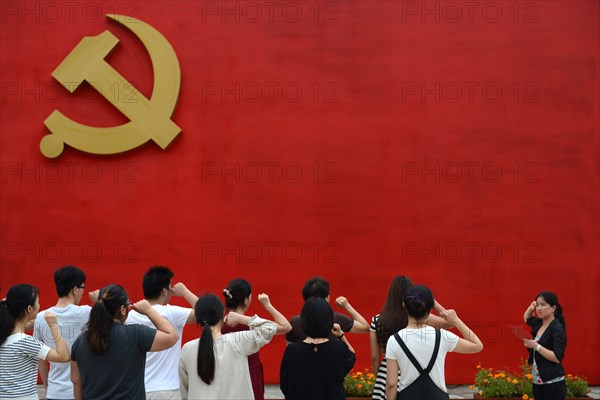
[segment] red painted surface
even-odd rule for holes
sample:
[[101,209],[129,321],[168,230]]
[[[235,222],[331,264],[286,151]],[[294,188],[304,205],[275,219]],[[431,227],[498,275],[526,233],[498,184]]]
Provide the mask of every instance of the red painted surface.
[[[478,361],[489,367],[517,366],[526,352],[509,327],[520,324],[522,313],[539,290],[555,290],[563,304],[568,325],[567,371],[587,375],[593,383],[600,383],[598,299],[599,278],[598,3],[589,1],[489,2],[468,6],[460,2],[282,2],[278,3],[177,1],[141,2],[35,2],[3,1],[1,33],[2,103],[0,150],[2,169],[1,208],[2,290],[25,280],[42,288],[42,308],[56,301],[50,273],[58,266],[72,263],[85,269],[90,289],[116,282],[126,286],[132,299],[141,298],[141,276],[150,264],[168,264],[195,293],[219,292],[228,280],[239,275],[253,282],[255,293],[268,292],[274,304],[288,317],[298,313],[302,305],[300,290],[304,280],[319,273],[332,281],[332,298],[343,294],[368,319],[381,309],[391,277],[401,273],[430,286],[442,304],[453,309],[484,339],[485,351],[475,356],[449,355],[446,368],[448,383],[470,383]],[[49,74],[82,38],[110,29],[122,42],[107,60],[147,96],[152,89],[152,71],[146,51],[128,30],[98,15],[117,12],[134,16],[154,26],[171,42],[182,67],[182,89],[174,120],[184,131],[165,152],[152,143],[123,154],[100,158],[68,148],[57,160],[44,159],[37,145],[46,132],[43,120],[56,108],[78,122],[99,126],[119,125],[127,120],[87,85],[70,96]],[[284,342],[280,336],[261,353],[268,382],[276,382]],[[369,366],[368,336],[350,336],[358,354],[357,368]],[[198,334],[194,328],[186,329],[185,341]],[[266,314],[256,302],[250,312]]]

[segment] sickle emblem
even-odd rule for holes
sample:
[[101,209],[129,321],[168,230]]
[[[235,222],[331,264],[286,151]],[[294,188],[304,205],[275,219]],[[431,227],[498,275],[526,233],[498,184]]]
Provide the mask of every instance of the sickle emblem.
[[[151,58],[155,80],[151,98],[147,99],[110,65],[104,59],[120,41],[108,30],[97,36],[83,38],[79,43],[52,73],[53,77],[72,93],[85,80],[92,84],[102,95],[126,116],[131,121],[120,126],[103,128],[89,126],[77,123],[56,110],[43,122],[52,133],[43,137],[40,143],[41,152],[48,158],[54,158],[62,153],[65,143],[79,150],[95,154],[112,154],[126,151],[139,146],[151,139],[164,150],[182,130],[170,118],[176,106],[180,88],[180,66],[176,55],[171,45],[159,32],[149,25],[135,18],[113,14],[106,16],[125,26],[137,36],[148,51]],[[116,85],[120,99],[127,98],[127,102],[118,102],[108,94]]]

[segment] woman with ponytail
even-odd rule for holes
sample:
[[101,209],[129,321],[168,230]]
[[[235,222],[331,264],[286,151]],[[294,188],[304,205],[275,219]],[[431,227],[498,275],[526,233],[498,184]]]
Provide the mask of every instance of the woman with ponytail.
[[445,382],[444,366],[446,354],[450,352],[469,354],[480,352],[483,348],[481,341],[458,317],[454,310],[446,310],[440,313],[441,317],[447,322],[456,327],[461,334],[462,338],[444,329],[436,329],[428,325],[431,311],[434,307],[435,301],[431,290],[424,286],[412,286],[407,291],[404,297],[404,305],[408,314],[408,325],[388,339],[386,348],[387,370],[387,376],[386,395],[388,400],[420,400],[424,399],[433,400],[444,400],[449,399]]
[[[195,306],[195,314],[197,322],[202,328],[201,337],[185,344],[182,349],[179,367],[180,388],[182,399],[218,399],[222,400],[237,399],[254,399],[247,359],[249,355],[255,353],[263,346],[270,342],[277,330],[277,324],[263,319],[257,316],[250,317],[234,312],[224,315],[225,307],[219,298],[213,294],[208,294],[200,297]],[[226,323],[230,328],[242,324],[250,327],[249,331],[241,331],[224,334],[220,333]]]
[[38,399],[37,392],[38,359],[53,362],[68,362],[70,358],[67,346],[62,338],[58,327],[56,315],[49,311],[44,314],[49,330],[46,334],[51,334],[56,344],[56,351],[34,338],[24,333],[28,324],[35,320],[40,307],[38,289],[28,284],[19,284],[10,288],[5,299],[0,301],[0,398]]
[[[238,278],[231,281],[223,291],[226,305],[229,311],[244,315],[248,310],[252,300],[252,289],[250,283],[243,279]],[[255,400],[264,400],[264,380],[263,367],[260,358],[259,351],[247,357],[248,361],[249,369]],[[291,331],[291,326],[289,322],[270,302],[269,296],[263,293],[258,295],[258,300],[272,317],[277,325],[277,330],[276,334],[283,334]],[[221,333],[225,334],[227,333],[250,330],[247,325],[239,324],[232,327],[225,325],[222,329]]]
[[[373,317],[370,328],[370,343],[372,371],[377,371],[377,375],[372,398],[374,400],[386,400],[386,381],[387,371],[385,355],[385,350],[389,337],[407,326],[408,322],[408,314],[404,305],[403,300],[407,290],[413,286],[412,280],[405,276],[396,276],[390,285],[388,291],[386,301],[381,312]],[[427,321],[427,325],[439,328],[451,329],[452,324],[448,323],[442,318],[431,314]],[[446,310],[436,301],[434,304],[434,309],[438,314]]]
[[[123,287],[112,284],[100,290],[97,301],[92,308],[89,320],[83,332],[74,342],[72,348],[71,377],[74,387],[75,400],[90,400],[145,399],[144,372],[146,353],[168,349],[177,342],[178,336],[174,328],[145,299],[134,304],[130,303],[128,296]],[[146,315],[156,327],[156,330],[143,325],[125,325],[130,306],[141,314]]]
[[527,324],[532,327],[532,339],[524,339],[524,344],[530,353],[528,363],[533,366],[533,392],[535,400],[560,400],[566,398],[566,391],[565,374],[562,362],[564,355],[567,341],[566,334],[566,327],[562,309],[558,301],[557,295],[551,292],[541,292],[536,296],[534,301],[528,306],[524,314],[524,319]]

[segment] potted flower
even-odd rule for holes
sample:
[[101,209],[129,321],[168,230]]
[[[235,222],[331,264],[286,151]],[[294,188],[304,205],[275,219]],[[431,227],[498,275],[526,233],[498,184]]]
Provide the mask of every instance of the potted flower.
[[[494,370],[491,368],[484,368],[480,365],[477,365],[477,372],[475,376],[475,385],[471,386],[472,389],[478,389],[474,395],[474,399],[488,399],[501,398],[519,400],[528,400],[533,399],[533,387],[531,369],[529,365],[523,364],[521,373],[512,373],[507,370]],[[567,399],[590,399],[586,396],[590,391],[587,382],[584,377],[569,374],[565,378],[567,389]]]
[[363,371],[358,371],[356,372],[352,371],[345,377],[344,384],[345,392],[347,399],[356,398],[367,398],[372,396],[376,379],[375,375],[368,369],[364,369]]

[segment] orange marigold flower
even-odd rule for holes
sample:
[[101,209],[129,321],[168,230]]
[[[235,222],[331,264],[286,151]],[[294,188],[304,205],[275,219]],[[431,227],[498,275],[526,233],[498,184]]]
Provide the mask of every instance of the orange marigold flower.
[[470,385],[469,388],[472,390],[475,388],[474,385]]
[[360,389],[363,387],[362,383],[361,385],[360,383],[357,387]]
[[517,384],[520,382],[516,379],[513,379],[512,382],[513,384]]
[[364,375],[362,373],[362,372],[360,372],[360,371],[355,374],[358,376]]
[[569,374],[566,376],[571,377],[572,377],[572,374]]
[[493,377],[493,375],[489,373],[486,375],[489,377]]
[[507,382],[511,382],[511,378],[508,377],[506,378]]
[[486,379],[484,379],[483,382],[486,383],[489,381]]
[[500,373],[499,376],[503,378],[505,377],[505,374],[504,373]]
[[532,379],[532,374],[528,374],[530,373],[526,374],[526,376],[528,379]]
[[481,365],[477,365],[476,367],[477,369],[481,369],[483,367]]
[[530,397],[526,394],[525,393],[522,397],[523,400],[528,400],[529,398]]

